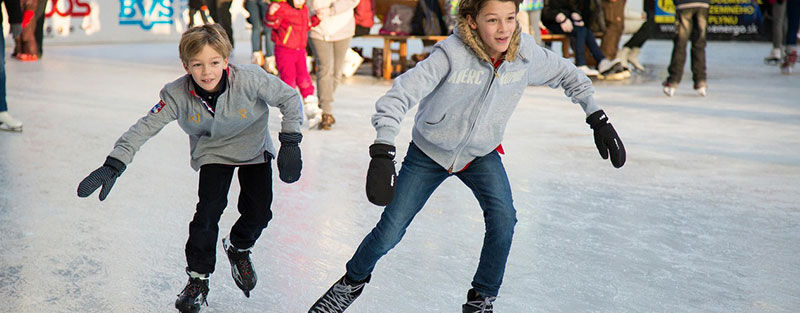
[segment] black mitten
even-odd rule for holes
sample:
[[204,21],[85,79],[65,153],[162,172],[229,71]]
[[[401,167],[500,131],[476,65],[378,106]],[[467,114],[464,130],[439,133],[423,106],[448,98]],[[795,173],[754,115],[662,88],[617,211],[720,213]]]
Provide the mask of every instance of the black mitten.
[[279,133],[279,141],[282,143],[278,153],[277,164],[280,178],[283,182],[290,183],[296,182],[300,178],[302,166],[301,151],[299,145],[302,139],[302,134],[298,133]]
[[381,144],[374,144],[369,147],[369,153],[371,158],[366,180],[366,193],[368,198],[371,203],[381,206],[386,206],[393,200],[396,177],[394,157],[395,157],[395,147],[391,145]]
[[109,156],[102,167],[98,168],[81,181],[78,187],[77,192],[78,196],[83,198],[87,197],[102,185],[98,200],[102,201],[106,198],[113,186],[116,180],[126,168],[126,165],[121,161],[115,158]]
[[622,142],[612,125],[607,123],[608,119],[604,111],[600,110],[591,114],[587,117],[586,121],[594,131],[594,140],[597,148],[600,154],[603,159],[608,159],[610,154],[611,162],[615,168],[619,168],[623,166],[626,160],[626,152]]

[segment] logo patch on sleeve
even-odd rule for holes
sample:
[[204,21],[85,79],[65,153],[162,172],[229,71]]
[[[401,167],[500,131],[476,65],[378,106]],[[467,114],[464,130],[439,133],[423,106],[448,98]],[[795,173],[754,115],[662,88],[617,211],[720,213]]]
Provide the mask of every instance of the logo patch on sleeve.
[[166,104],[162,101],[164,100],[160,100],[151,110],[150,112],[154,114],[158,113],[162,110],[165,105]]

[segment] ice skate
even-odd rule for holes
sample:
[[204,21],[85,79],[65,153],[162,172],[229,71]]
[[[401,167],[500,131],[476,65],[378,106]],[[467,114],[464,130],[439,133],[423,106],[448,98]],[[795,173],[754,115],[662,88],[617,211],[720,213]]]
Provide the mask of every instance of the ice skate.
[[578,66],[578,70],[579,69],[584,72],[584,74],[588,77],[595,77],[599,76],[599,72],[596,70],[592,69],[585,65],[580,65],[582,66]]
[[707,96],[707,84],[704,82],[698,82],[700,83],[695,83],[694,88],[695,90],[700,96],[705,97]]
[[254,51],[252,54],[251,58],[251,62],[252,64],[256,64],[263,67],[265,63],[265,59],[264,54],[260,51]]
[[4,112],[0,112],[0,130],[18,132],[22,132],[23,123],[13,118],[7,111],[2,111]]
[[783,62],[781,65],[781,73],[785,75],[789,75],[792,73],[794,65],[797,61],[798,54],[796,49],[792,49],[789,53],[788,52]]
[[324,130],[329,130],[331,129],[333,124],[335,124],[335,119],[332,114],[327,114],[323,113],[321,122],[319,124],[319,129]]
[[470,289],[467,294],[467,302],[462,305],[462,313],[493,312],[493,306],[492,302],[495,301],[496,297],[485,297],[476,292],[474,289]]
[[263,66],[265,70],[269,73],[277,76],[279,73],[277,69],[277,65],[276,61],[275,56],[270,56],[265,58]]
[[675,93],[677,86],[677,84],[668,82],[665,81],[663,84],[663,90],[664,94],[668,96],[668,97],[672,97]]
[[368,276],[364,281],[358,282],[350,281],[345,275],[336,282],[333,286],[329,288],[323,296],[319,298],[309,310],[308,313],[339,313],[344,312],[363,291],[363,287],[370,281],[371,276]]
[[628,57],[628,63],[632,65],[636,70],[641,71],[645,71],[645,67],[640,63],[638,57],[641,51],[641,48],[633,48],[629,54]]
[[[622,80],[626,78],[625,69],[619,60],[610,60],[604,59],[600,61],[597,68],[601,75],[598,78],[606,80]],[[629,78],[630,74],[628,71],[627,75]]]
[[255,286],[257,282],[257,276],[254,270],[250,256],[250,249],[239,249],[233,246],[227,237],[223,239],[223,247],[227,255],[231,265],[231,274],[238,287],[244,292],[245,296],[249,298],[250,292]]
[[783,58],[782,51],[782,49],[778,48],[773,48],[768,56],[764,58],[764,63],[768,65],[776,65],[780,64]]
[[322,120],[322,113],[323,111],[319,108],[318,99],[315,95],[309,95],[303,99],[304,107],[304,111],[306,115],[309,125],[309,129],[315,128]]
[[200,311],[202,303],[208,306],[206,297],[209,291],[209,274],[201,274],[187,270],[187,274],[189,275],[189,280],[187,284],[179,295],[175,303],[175,307],[182,313],[196,313]]

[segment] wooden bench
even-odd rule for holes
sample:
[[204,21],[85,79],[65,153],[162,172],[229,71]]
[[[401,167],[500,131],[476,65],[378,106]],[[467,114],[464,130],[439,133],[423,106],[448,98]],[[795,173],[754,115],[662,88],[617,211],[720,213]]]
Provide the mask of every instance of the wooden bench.
[[[407,71],[407,44],[408,40],[429,40],[438,42],[447,38],[449,36],[392,36],[386,35],[368,34],[360,37],[365,38],[378,38],[383,39],[384,43],[383,50],[383,64],[381,65],[383,70],[383,80],[392,80],[391,74],[394,70],[400,73]],[[398,64],[393,64],[392,53],[398,53]],[[396,43],[400,46],[396,49],[393,49],[391,45]]]

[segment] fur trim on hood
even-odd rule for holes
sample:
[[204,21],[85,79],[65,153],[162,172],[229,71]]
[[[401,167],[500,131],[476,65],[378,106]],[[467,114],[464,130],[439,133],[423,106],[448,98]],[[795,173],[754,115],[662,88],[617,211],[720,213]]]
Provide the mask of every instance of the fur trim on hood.
[[[491,59],[485,46],[476,30],[470,28],[466,18],[458,17],[455,33],[476,55],[479,58],[491,63]],[[512,63],[516,58],[520,48],[521,30],[519,23],[517,23],[508,48],[505,54],[505,60]]]

